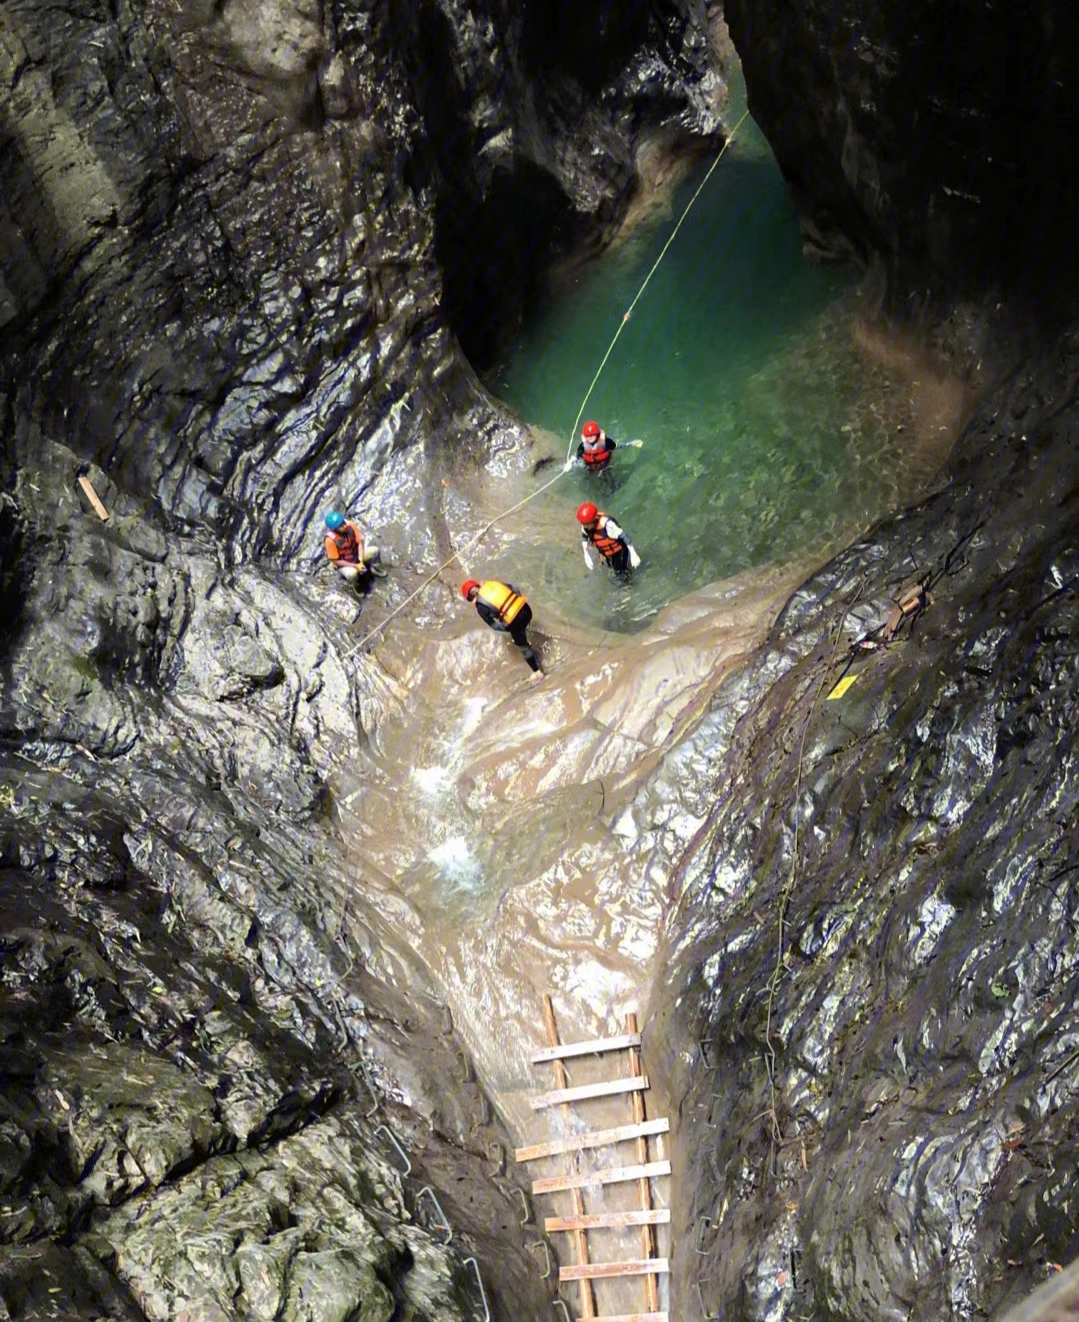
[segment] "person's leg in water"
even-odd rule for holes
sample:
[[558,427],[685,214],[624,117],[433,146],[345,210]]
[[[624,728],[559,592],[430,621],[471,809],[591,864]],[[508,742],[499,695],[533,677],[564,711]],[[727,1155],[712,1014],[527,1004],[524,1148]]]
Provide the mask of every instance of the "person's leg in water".
[[529,643],[526,631],[532,617],[530,606],[526,602],[509,626],[509,631],[512,641],[520,651],[527,664],[534,673],[542,673],[537,655]]
[[616,553],[608,558],[608,563],[616,578],[621,582],[629,582],[632,572],[628,549],[621,546]]
[[605,497],[613,494],[623,484],[612,467],[610,463],[598,473],[597,481]]

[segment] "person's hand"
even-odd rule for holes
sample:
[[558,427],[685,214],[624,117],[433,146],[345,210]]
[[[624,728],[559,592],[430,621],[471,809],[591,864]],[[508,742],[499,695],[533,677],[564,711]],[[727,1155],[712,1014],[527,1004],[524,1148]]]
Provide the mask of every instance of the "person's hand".
[[562,472],[567,473],[571,471],[575,465],[575,461],[572,457],[566,460],[563,466]]
[[632,568],[636,569],[642,564],[641,559],[631,544],[628,549],[629,551],[629,561]]
[[582,547],[583,556],[587,567],[590,572],[594,569],[594,564],[587,547]]
[[643,448],[644,442],[643,440],[638,438],[630,441],[627,444],[628,446],[636,448]]

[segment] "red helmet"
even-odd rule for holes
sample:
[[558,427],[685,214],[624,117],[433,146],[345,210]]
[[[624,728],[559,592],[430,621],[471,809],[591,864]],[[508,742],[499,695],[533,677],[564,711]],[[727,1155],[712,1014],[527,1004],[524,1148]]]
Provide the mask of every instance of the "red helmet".
[[598,516],[598,510],[596,505],[591,502],[586,502],[581,504],[577,510],[576,515],[577,521],[583,525],[590,524],[596,520]]
[[600,432],[600,427],[596,421],[586,421],[582,428],[582,437],[586,439],[591,439],[599,436]]
[[481,587],[481,583],[474,579],[468,579],[461,586],[461,594],[468,601],[470,594],[474,589],[477,590]]

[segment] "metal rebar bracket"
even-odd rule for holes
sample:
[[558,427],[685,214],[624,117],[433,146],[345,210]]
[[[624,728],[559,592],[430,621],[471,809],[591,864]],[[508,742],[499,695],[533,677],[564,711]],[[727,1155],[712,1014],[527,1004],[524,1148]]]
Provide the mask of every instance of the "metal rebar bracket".
[[710,1256],[709,1251],[701,1248],[701,1244],[705,1233],[712,1225],[712,1220],[710,1216],[702,1215],[697,1219],[694,1243],[695,1252],[702,1256]]
[[555,1298],[552,1302],[552,1307],[557,1308],[561,1308],[564,1316],[565,1322],[573,1322],[567,1306],[562,1298]]
[[454,1031],[454,1026],[452,1012],[448,1004],[441,1005],[441,1012],[443,1019],[443,1025],[440,1030],[441,1036],[451,1036]]
[[442,1223],[434,1228],[446,1232],[446,1238],[441,1242],[445,1245],[449,1244],[453,1236],[453,1230],[440,1204],[433,1188],[429,1185],[424,1187],[417,1193],[414,1204],[414,1209],[418,1212],[423,1195],[428,1194]]
[[532,1215],[531,1208],[529,1204],[524,1190],[517,1186],[513,1186],[515,1191],[520,1196],[522,1207],[523,1217],[519,1224],[523,1227],[531,1222]]
[[708,1068],[712,1066],[709,1058],[709,1054],[712,1048],[712,1042],[708,1039],[698,1039],[698,1045],[703,1065]]
[[537,1241],[529,1243],[528,1248],[531,1250],[543,1247],[546,1260],[546,1269],[541,1275],[541,1279],[546,1279],[550,1277],[552,1269],[552,1265],[550,1251],[546,1238]]
[[484,1317],[483,1322],[491,1322],[491,1317],[490,1310],[483,1284],[478,1262],[474,1256],[464,1260],[463,1266],[468,1267],[470,1264],[474,1269],[476,1278],[479,1288],[484,1310]]
[[716,1127],[716,1122],[714,1118],[715,1105],[717,1101],[722,1100],[721,1095],[713,1093],[711,1096],[711,1100],[706,1121],[706,1124],[710,1127]]
[[479,1091],[479,1099],[478,1116],[473,1123],[472,1130],[484,1127],[491,1122],[491,1110],[487,1096],[483,1091]]
[[[717,1322],[722,1314],[709,1315],[705,1304],[704,1304],[701,1281],[696,1281],[695,1286],[700,1303],[702,1322]],[[704,1283],[708,1283],[712,1278],[707,1278]]]
[[384,1124],[380,1124],[374,1131],[376,1135],[381,1132],[385,1133],[393,1146],[404,1162],[404,1169],[401,1173],[406,1177],[410,1175],[412,1170],[411,1163],[405,1151],[391,1130]]
[[372,1118],[379,1109],[381,1104],[381,1098],[362,1060],[358,1059],[355,1064],[349,1067],[354,1076],[358,1075],[361,1079],[373,1102],[371,1110],[364,1115],[365,1120]]
[[505,1168],[505,1164],[506,1156],[504,1147],[500,1141],[495,1140],[488,1144],[488,1159],[494,1163],[494,1167],[490,1174],[491,1177],[502,1174]]

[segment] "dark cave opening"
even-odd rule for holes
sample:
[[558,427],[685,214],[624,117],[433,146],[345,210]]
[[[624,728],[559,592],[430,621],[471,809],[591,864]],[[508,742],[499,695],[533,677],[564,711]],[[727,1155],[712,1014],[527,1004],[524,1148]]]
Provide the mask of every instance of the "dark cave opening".
[[578,80],[586,93],[601,86],[624,68],[628,55],[644,42],[656,4],[654,0],[550,0],[524,7],[519,52],[522,67],[531,77],[563,72]]
[[[443,277],[442,310],[471,364],[481,372],[491,365],[498,350],[542,292],[551,263],[586,236],[586,222],[578,216],[554,175],[519,149],[520,131],[512,91],[501,85],[510,72],[498,60],[467,71],[456,67],[454,34],[445,15],[434,5],[425,5],[420,21],[394,27],[394,42],[402,56],[425,127],[424,145],[409,163],[409,182],[418,194],[432,197],[435,220],[435,251]],[[498,85],[505,114],[482,124],[473,123],[475,85]],[[554,14],[534,20],[526,10],[524,25],[570,24],[569,9],[561,6]],[[582,23],[598,27],[591,37],[601,41],[604,31],[598,12],[611,6],[591,4]],[[568,53],[581,50],[578,42],[568,39]],[[646,24],[648,5],[640,5]],[[507,142],[493,145],[505,133]]]
[[443,309],[470,362],[480,372],[491,365],[498,349],[542,293],[551,263],[569,236],[570,207],[562,189],[548,173],[527,160],[517,160],[511,169],[496,170],[480,205],[459,205],[460,199],[448,198],[436,208],[436,250],[444,278]]

